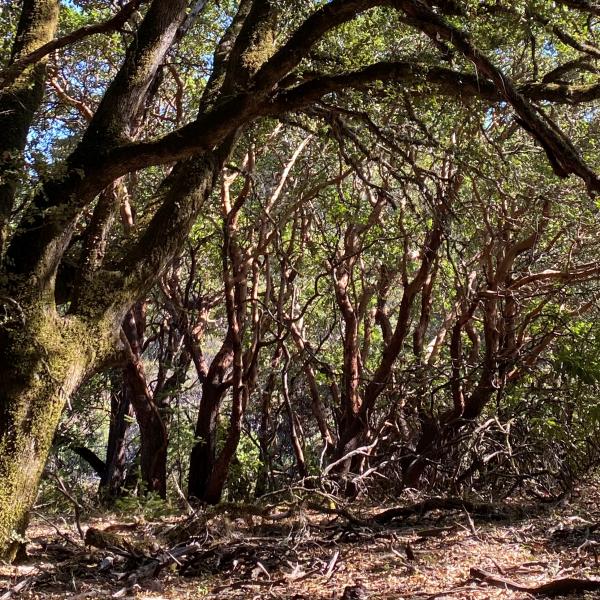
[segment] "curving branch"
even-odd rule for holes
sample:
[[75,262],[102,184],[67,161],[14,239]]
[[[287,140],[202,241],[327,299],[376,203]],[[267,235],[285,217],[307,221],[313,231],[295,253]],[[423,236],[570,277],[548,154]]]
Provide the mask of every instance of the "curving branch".
[[285,44],[262,66],[253,78],[251,86],[260,91],[270,90],[278,81],[290,74],[316,43],[328,32],[338,26],[355,18],[361,13],[378,6],[390,6],[390,0],[332,0],[308,17]]
[[481,73],[491,81],[505,101],[511,105],[516,114],[518,123],[539,142],[545,151],[556,175],[563,178],[575,173],[584,180],[591,195],[600,193],[600,177],[588,166],[579,152],[563,132],[551,122],[522,95],[510,77],[499,68],[481,51],[473,43],[468,34],[449,23],[420,0],[395,0],[394,5],[406,15],[407,22],[427,35],[436,43],[442,40],[451,44],[467,59],[471,61]]
[[[436,85],[438,91],[450,96],[461,98],[475,97],[494,102],[504,100],[502,95],[492,81],[470,73],[456,71],[443,67],[437,67],[411,62],[380,62],[356,71],[335,75],[318,77],[279,92],[270,103],[270,111],[294,110],[305,106],[327,94],[343,90],[347,88],[364,89],[377,82]],[[543,82],[533,82],[517,86],[517,91],[528,99],[535,101],[545,100],[560,104],[577,104],[595,101],[600,98],[600,83],[585,85],[572,85],[563,83]]]
[[[491,81],[469,73],[454,71],[450,69],[409,62],[381,62],[356,71],[337,75],[319,77],[292,88],[282,90],[266,101],[258,103],[256,98],[249,94],[241,94],[225,101],[193,122],[156,140],[135,143],[121,146],[107,153],[94,167],[99,168],[103,162],[110,163],[120,175],[152,165],[170,163],[213,148],[214,144],[222,141],[227,131],[226,125],[237,126],[259,116],[275,116],[302,109],[327,94],[350,88],[365,89],[376,82],[391,83],[423,84],[427,83],[437,86],[437,90],[451,97],[477,98],[497,102],[504,100],[504,96]],[[571,85],[560,83],[527,83],[515,88],[517,93],[530,100],[537,101],[545,100],[563,104],[577,104],[595,101],[600,98],[600,83],[588,85]]]

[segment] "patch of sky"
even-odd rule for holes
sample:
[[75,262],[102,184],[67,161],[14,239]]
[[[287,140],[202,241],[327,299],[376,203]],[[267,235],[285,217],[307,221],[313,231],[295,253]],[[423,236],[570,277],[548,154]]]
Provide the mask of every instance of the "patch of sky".
[[582,115],[582,119],[588,123],[592,123],[595,119],[597,119],[600,114],[600,108],[598,107],[591,107],[586,109],[585,109]]
[[77,5],[77,2],[73,2],[73,0],[61,0],[60,2],[64,7],[68,8],[72,8],[72,9],[77,11],[77,12],[81,13],[83,12],[83,8],[82,7]]
[[489,130],[494,124],[495,117],[497,113],[502,114],[508,106],[507,102],[503,101],[499,101],[495,105],[488,108],[485,112],[483,122],[483,126],[485,130]]
[[553,57],[557,57],[559,53],[556,47],[552,41],[546,40],[541,48],[541,54],[544,56]]
[[493,124],[494,120],[494,114],[495,110],[494,107],[490,107],[485,111],[483,126],[485,130],[487,130],[491,128]]
[[82,11],[81,7],[77,6],[72,0],[61,0],[61,5],[66,6],[64,7],[69,8],[75,10],[79,12],[83,12]]

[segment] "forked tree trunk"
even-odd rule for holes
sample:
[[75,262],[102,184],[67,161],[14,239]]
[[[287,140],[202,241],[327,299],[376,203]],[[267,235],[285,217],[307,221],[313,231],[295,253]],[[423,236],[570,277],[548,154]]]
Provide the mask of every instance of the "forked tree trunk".
[[[188,0],[151,2],[121,69],[109,86],[80,144],[54,178],[46,178],[14,230],[9,227],[17,182],[12,173],[17,171],[32,119],[42,97],[43,65],[29,67],[0,96],[0,113],[11,121],[0,139],[0,253],[3,263],[0,269],[0,558],[12,559],[25,525],[64,403],[84,379],[115,355],[122,319],[129,305],[145,295],[175,255],[180,252],[187,235],[211,189],[235,137],[233,133],[249,119],[252,111],[218,120],[206,147],[219,150],[178,164],[160,188],[160,207],[129,252],[119,260],[116,271],[96,273],[100,266],[85,253],[78,268],[90,271],[72,282],[74,286],[70,304],[62,303],[68,314],[60,317],[55,307],[56,274],[73,235],[77,219],[94,198],[122,173],[123,163],[109,160],[99,166],[95,163],[99,152],[117,147],[128,134],[158,70],[185,16]],[[25,55],[54,37],[60,4],[59,0],[24,0],[12,59]],[[182,157],[173,155],[173,162]]]
[[[358,487],[354,480],[350,476],[352,473],[357,475],[362,472],[366,457],[363,453],[351,454],[356,450],[365,445],[368,439],[370,430],[369,424],[366,415],[356,414],[344,415],[340,422],[338,443],[332,458],[341,461],[335,471],[339,475],[345,478],[345,482],[343,487],[345,495],[350,498],[354,497],[358,492]],[[340,460],[347,456],[347,460]]]
[[232,331],[229,327],[227,333],[218,352],[213,359],[207,372],[204,376],[201,370],[198,370],[199,377],[203,379],[201,396],[195,432],[196,442],[191,453],[188,480],[188,497],[204,500],[208,484],[213,474],[216,458],[218,432],[219,414],[222,401],[230,386],[225,381],[230,369],[233,359]]
[[209,504],[218,504],[221,500],[229,472],[229,469],[237,450],[238,445],[241,438],[243,413],[244,414],[247,402],[247,391],[245,388],[233,389],[232,408],[228,430],[222,449],[214,463],[213,469],[204,494],[203,500]]

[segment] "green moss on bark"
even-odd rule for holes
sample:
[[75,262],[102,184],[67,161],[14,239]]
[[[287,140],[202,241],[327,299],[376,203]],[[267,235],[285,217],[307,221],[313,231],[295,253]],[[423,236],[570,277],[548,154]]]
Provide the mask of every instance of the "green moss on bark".
[[[7,232],[7,226],[13,206],[16,189],[22,168],[22,154],[25,147],[28,132],[35,113],[43,99],[43,86],[46,72],[45,59],[30,66],[9,86],[0,93],[0,130],[2,134],[0,141],[0,252],[5,244]],[[17,35],[12,52],[12,59],[17,60],[29,54],[53,38],[57,27],[59,8],[59,2],[55,0],[36,0],[24,3]]]
[[94,367],[110,345],[108,328],[95,326],[81,319],[73,317],[61,317],[54,312],[44,310],[37,312],[31,311],[24,315],[25,327],[11,330],[8,350],[5,341],[4,356],[9,358],[14,372],[8,374],[9,365],[0,368],[0,376],[3,382],[9,382],[1,391],[3,395],[2,401],[7,422],[0,425],[0,544],[0,557],[13,560],[31,506],[35,499],[38,485],[61,413],[67,399]]

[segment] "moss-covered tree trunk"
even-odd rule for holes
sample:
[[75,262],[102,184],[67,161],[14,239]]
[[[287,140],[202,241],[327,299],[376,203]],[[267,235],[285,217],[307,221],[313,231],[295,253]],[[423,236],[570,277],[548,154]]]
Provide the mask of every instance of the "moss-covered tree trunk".
[[[7,226],[13,209],[15,195],[23,164],[23,151],[26,145],[27,135],[35,114],[43,99],[45,74],[45,61],[40,61],[28,68],[10,85],[0,92],[0,254],[4,248],[7,234]],[[29,54],[53,38],[57,27],[59,8],[59,0],[25,0],[11,54],[11,64]]]
[[98,340],[107,339],[97,328],[91,330],[85,322],[77,318],[62,317],[52,310],[27,310],[17,303],[3,301],[4,322],[0,333],[0,557],[8,561],[13,558],[27,522],[28,512],[35,499],[39,480],[47,459],[48,453],[64,404],[97,362],[103,344]]

